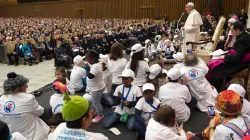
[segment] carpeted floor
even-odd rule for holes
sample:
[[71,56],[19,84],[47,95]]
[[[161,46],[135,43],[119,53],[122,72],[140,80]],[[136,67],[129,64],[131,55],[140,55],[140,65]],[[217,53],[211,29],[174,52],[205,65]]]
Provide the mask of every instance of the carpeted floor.
[[[102,124],[92,124],[88,131],[101,133],[105,135],[110,139],[108,140],[126,140],[130,139],[131,140],[135,140],[135,132],[129,131],[127,130],[126,125],[127,124],[122,123],[120,124],[115,126],[121,133],[121,135],[117,136],[115,135],[107,129],[104,128],[100,125]],[[201,132],[208,124],[209,120],[209,118],[206,113],[201,112],[197,110],[192,110],[191,116],[189,120],[189,121],[184,124],[184,129],[187,131],[197,132]],[[50,96],[54,94],[55,92],[54,90],[50,90],[51,91],[42,92],[44,93],[37,97],[36,98],[39,104],[45,108],[49,108],[49,104]],[[107,107],[104,107],[104,114],[107,115],[110,113],[111,109]],[[48,85],[38,90],[51,89],[52,85]]]

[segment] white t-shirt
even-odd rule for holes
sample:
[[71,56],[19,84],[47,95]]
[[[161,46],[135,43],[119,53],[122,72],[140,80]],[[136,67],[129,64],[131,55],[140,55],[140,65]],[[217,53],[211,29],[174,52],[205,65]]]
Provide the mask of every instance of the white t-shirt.
[[85,69],[84,69],[80,67],[75,65],[72,70],[71,73],[70,78],[70,82],[68,87],[70,92],[74,93],[76,91],[80,91],[83,87],[83,83],[82,79],[86,77],[86,73]]
[[100,133],[97,133],[89,132],[83,129],[74,129],[68,128],[66,127],[66,123],[61,123],[54,131],[51,137],[51,140],[67,139],[78,140],[108,140],[108,137],[107,137]]
[[[127,101],[136,101],[137,96],[138,97],[141,97],[142,95],[140,88],[136,86],[132,85],[131,89],[130,90],[129,94],[127,98]],[[115,112],[121,115],[126,113],[126,112],[130,114],[134,114],[135,112],[135,111],[134,107],[130,108],[129,108],[124,105],[123,110],[122,110],[121,106],[122,108],[122,104],[121,104],[117,106],[114,112]],[[117,87],[114,93],[114,96],[118,96],[118,92],[123,93],[122,90],[123,92],[123,86],[124,88],[124,93],[123,97],[126,97],[128,93],[129,89],[130,88],[125,87],[122,85],[121,85]]]
[[62,107],[64,102],[63,99],[64,96],[60,94],[56,93],[52,95],[50,99],[50,105],[52,109],[52,112],[53,114],[62,113]]
[[153,54],[157,52],[156,51],[154,44],[152,44],[149,46],[148,47],[146,45],[145,48],[147,47],[147,51],[149,56],[149,57],[153,55]]
[[[135,78],[133,82],[131,83],[133,84],[140,87],[144,85],[145,83],[146,85],[147,77],[147,72],[149,72],[149,66],[147,62],[142,60],[140,60],[139,59],[138,64],[137,72],[133,72],[135,73]],[[131,62],[130,60],[126,66],[126,69],[130,69]]]
[[24,93],[16,93],[18,94],[14,94],[4,95],[0,97],[0,115],[1,121],[7,123],[9,127],[10,133],[18,132],[20,133],[29,140],[35,140],[46,139],[49,132],[49,127],[43,120],[39,118],[44,112],[44,108],[39,105],[35,98],[32,94]]
[[182,63],[178,63],[174,65],[173,68],[182,69],[180,68],[184,67],[186,66]]
[[212,86],[205,77],[209,69],[207,65],[203,60],[199,58],[199,63],[195,66],[186,66],[181,68],[180,71],[185,74],[185,78],[187,79],[187,84],[189,87],[191,95],[197,99],[197,108],[201,110],[203,112],[207,112],[207,106],[211,106],[210,105],[214,106],[215,104],[215,98],[218,94],[217,90],[213,87]]
[[161,50],[165,48],[165,45],[163,41],[161,40],[160,40],[157,46],[157,50],[159,51],[163,51]]
[[241,115],[249,116],[250,118],[250,102],[245,99],[243,99],[243,104],[241,113],[243,114]]
[[156,121],[152,118],[151,120],[150,118],[146,131],[145,140],[187,140],[186,135],[182,133],[181,132],[181,136],[177,135],[173,130],[172,132],[172,129],[168,127],[163,125]]
[[146,101],[144,97],[140,99],[137,103],[135,107],[137,109],[142,111],[142,115],[141,113],[142,118],[144,118],[144,120],[149,120],[153,117],[154,117],[155,114],[157,110],[158,105],[161,103],[158,99],[154,97],[153,100],[153,104],[151,104],[155,107],[154,108],[146,102]]
[[11,139],[9,140],[26,140],[26,139],[22,134],[18,132],[14,132],[12,135]]
[[163,103],[161,104],[166,104],[170,106],[174,109],[175,109],[176,117],[176,121],[180,123],[185,122],[189,119],[190,115],[190,110],[186,103],[189,103],[191,100],[191,95],[187,87],[178,83],[177,83],[170,82],[165,85],[161,86],[159,91],[159,95],[158,99]]
[[101,90],[105,88],[105,85],[102,79],[102,68],[103,70],[102,65],[102,63],[97,63],[95,64],[94,64],[91,66],[90,73],[94,75],[95,77],[93,79],[89,79],[87,76],[87,91],[97,91]]
[[[213,135],[212,140],[241,140],[241,139],[234,131],[227,127],[222,124],[221,124],[217,126],[215,130]],[[236,118],[228,121],[229,122],[235,124],[237,126],[244,132],[247,130],[246,126],[242,117],[240,116]],[[250,118],[246,116],[249,121],[250,121]]]
[[120,59],[115,60],[117,61],[111,60],[109,58],[108,63],[108,67],[110,71],[112,74],[112,83],[118,85],[122,84],[122,80],[119,76],[121,75],[123,70],[124,70],[126,65],[127,65],[127,60],[124,58],[122,58]]
[[108,68],[104,71],[102,71],[103,75],[102,73],[103,77],[104,78],[102,78],[105,85],[105,88],[104,93],[109,93],[107,92],[111,91],[112,81],[112,74]]

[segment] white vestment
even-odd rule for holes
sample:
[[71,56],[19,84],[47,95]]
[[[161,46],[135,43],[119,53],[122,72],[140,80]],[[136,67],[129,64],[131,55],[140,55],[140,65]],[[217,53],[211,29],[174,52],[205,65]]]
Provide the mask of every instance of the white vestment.
[[186,54],[187,49],[192,49],[192,45],[188,45],[187,47],[186,42],[199,42],[200,36],[200,25],[202,25],[203,24],[200,13],[194,9],[190,12],[190,13],[188,17],[184,26],[184,34],[185,32],[184,41],[184,46],[182,50],[183,53]]

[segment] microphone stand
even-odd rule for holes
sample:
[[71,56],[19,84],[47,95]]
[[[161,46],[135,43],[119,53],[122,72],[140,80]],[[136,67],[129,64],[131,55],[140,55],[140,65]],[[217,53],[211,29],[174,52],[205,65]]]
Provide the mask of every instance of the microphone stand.
[[175,33],[179,33],[180,36],[183,37],[183,33],[182,32],[184,31],[180,31],[179,28],[179,24],[184,14],[183,13],[177,23],[177,26],[175,30]]

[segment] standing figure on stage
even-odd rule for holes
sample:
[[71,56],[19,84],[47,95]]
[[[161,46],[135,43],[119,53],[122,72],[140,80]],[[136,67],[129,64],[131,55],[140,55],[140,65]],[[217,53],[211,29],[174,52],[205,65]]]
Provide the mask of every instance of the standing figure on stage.
[[202,25],[203,24],[202,19],[200,13],[196,10],[194,8],[194,4],[191,2],[190,2],[186,5],[185,9],[186,11],[189,15],[183,28],[182,28],[184,31],[184,45],[182,49],[182,51],[185,55],[186,54],[188,49],[192,49],[192,46],[190,45],[186,45],[186,42],[199,42],[200,36],[200,25]]

